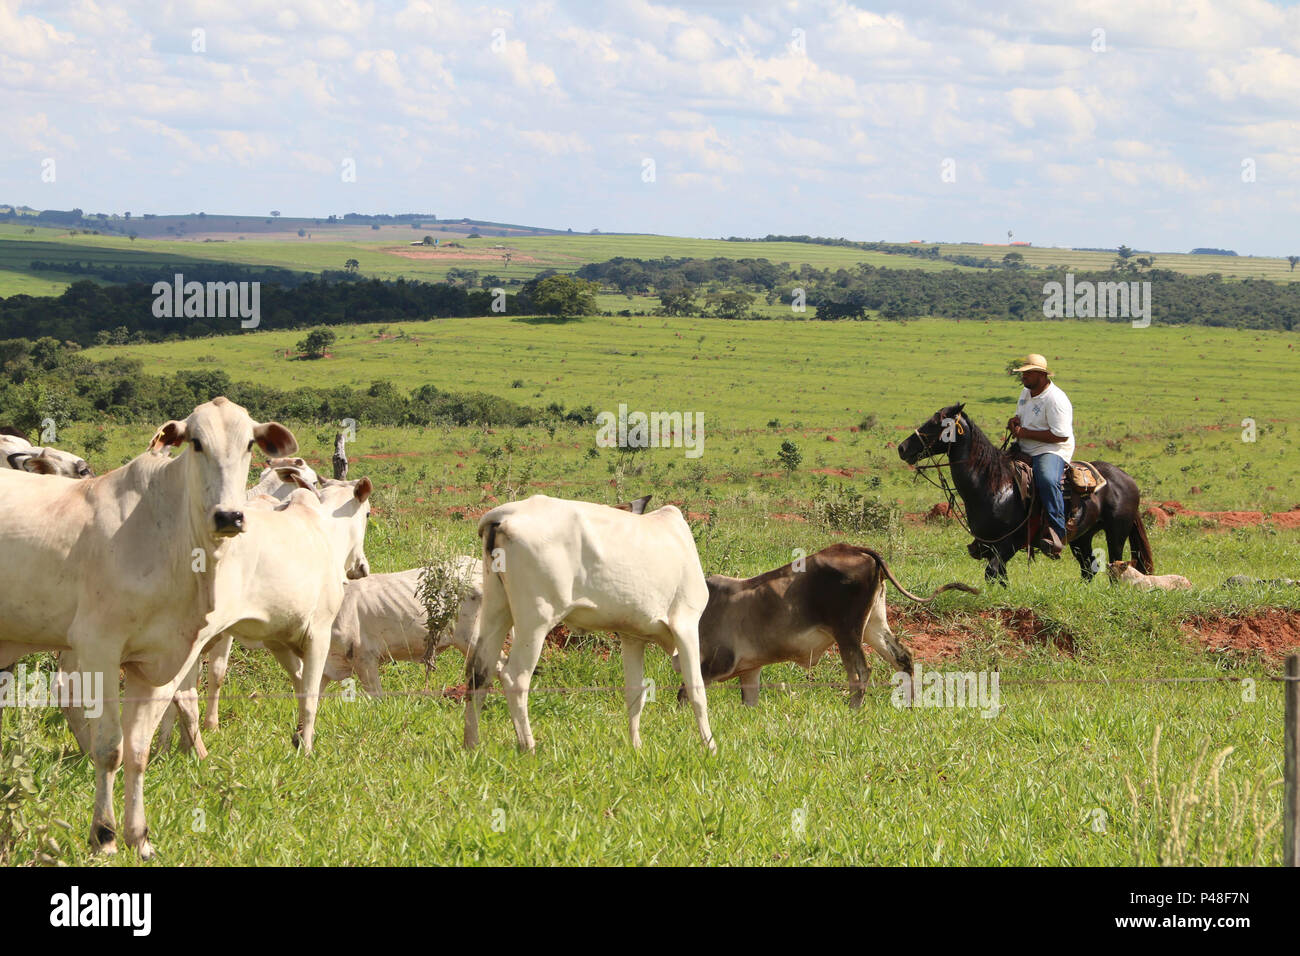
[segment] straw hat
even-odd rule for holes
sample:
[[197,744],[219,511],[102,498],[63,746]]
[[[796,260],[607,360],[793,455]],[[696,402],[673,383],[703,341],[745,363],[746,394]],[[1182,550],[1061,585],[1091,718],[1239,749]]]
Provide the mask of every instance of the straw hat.
[[1016,373],[1021,373],[1027,371],[1040,371],[1050,376],[1054,374],[1048,370],[1046,358],[1042,354],[1032,353],[1025,356],[1023,364],[1012,370]]

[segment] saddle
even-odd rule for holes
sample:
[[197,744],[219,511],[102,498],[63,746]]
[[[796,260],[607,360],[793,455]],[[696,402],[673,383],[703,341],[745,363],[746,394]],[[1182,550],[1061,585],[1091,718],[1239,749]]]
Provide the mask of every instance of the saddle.
[[[1062,487],[1065,497],[1067,543],[1075,539],[1080,529],[1090,528],[1100,515],[1100,503],[1092,497],[1107,485],[1107,480],[1091,462],[1071,461],[1062,475]],[[1015,444],[1008,450],[1013,459],[1015,484],[1020,500],[1030,511],[1031,538],[1042,518],[1041,504],[1034,492],[1031,458]]]

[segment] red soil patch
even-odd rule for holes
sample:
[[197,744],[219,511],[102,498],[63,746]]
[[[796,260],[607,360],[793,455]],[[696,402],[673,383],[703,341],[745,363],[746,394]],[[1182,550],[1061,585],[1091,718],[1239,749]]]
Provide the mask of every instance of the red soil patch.
[[1278,527],[1289,528],[1300,528],[1300,505],[1293,506],[1289,511],[1270,514],[1258,511],[1204,511],[1188,509],[1177,501],[1165,501],[1144,510],[1144,515],[1160,528],[1166,526],[1173,517],[1184,517],[1202,520],[1207,523],[1207,530],[1227,530],[1232,528],[1260,526],[1266,520]]
[[1184,634],[1208,652],[1247,656],[1259,656],[1275,662],[1300,649],[1300,611],[1273,608],[1245,615],[1200,616],[1189,619],[1182,627]]
[[[926,609],[913,606],[889,609],[893,624],[905,627],[904,642],[916,658],[923,660],[940,660],[957,657],[978,633],[956,623],[942,621]],[[1074,655],[1075,642],[1072,634],[1038,618],[1032,609],[1021,607],[980,611],[977,616],[983,621],[998,621],[1003,629],[1025,646],[1051,646],[1068,655]]]

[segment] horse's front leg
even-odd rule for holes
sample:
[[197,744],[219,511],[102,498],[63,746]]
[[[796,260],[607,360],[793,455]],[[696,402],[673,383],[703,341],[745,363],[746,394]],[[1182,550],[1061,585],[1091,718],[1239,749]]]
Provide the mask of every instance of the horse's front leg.
[[1090,582],[1101,569],[1098,565],[1096,558],[1092,551],[1093,531],[1075,538],[1070,544],[1071,550],[1079,564],[1081,569],[1082,580],[1086,583]]

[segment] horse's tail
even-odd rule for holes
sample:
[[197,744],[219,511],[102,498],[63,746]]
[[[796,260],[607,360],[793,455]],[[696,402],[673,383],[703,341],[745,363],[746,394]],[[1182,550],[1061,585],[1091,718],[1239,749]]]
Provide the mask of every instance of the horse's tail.
[[1134,520],[1129,533],[1129,542],[1132,558],[1135,562],[1136,569],[1145,574],[1153,574],[1155,569],[1153,553],[1147,535],[1142,517],[1139,513]]

